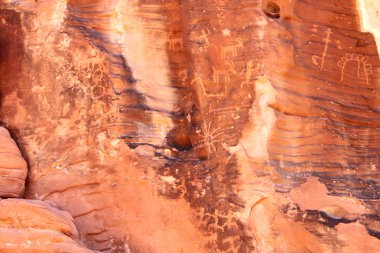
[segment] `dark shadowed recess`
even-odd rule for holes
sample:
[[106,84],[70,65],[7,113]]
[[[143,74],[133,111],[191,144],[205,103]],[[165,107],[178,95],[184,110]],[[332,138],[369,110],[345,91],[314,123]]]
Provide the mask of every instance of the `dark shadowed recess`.
[[[20,13],[12,10],[0,9],[0,104],[2,105],[5,97],[15,90],[14,87],[20,86],[19,81],[23,74],[22,64],[25,56],[24,49],[24,34],[22,28]],[[17,107],[6,107],[0,106],[1,109],[0,114],[0,124],[8,129],[12,137],[16,142],[21,151],[24,158],[28,161],[28,156],[19,139],[19,132],[17,126],[9,126],[3,119],[3,115],[16,115],[17,111]],[[22,91],[17,91],[17,97],[23,98]],[[25,17],[31,14],[25,13]]]

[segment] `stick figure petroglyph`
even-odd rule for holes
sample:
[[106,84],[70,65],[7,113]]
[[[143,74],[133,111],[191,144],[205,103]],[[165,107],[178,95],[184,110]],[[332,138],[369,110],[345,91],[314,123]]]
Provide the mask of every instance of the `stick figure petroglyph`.
[[188,73],[187,69],[183,69],[178,72],[178,77],[181,78],[182,82],[185,82],[186,81],[188,77]]
[[242,84],[241,86],[245,85],[243,84],[247,84],[251,83],[254,76],[254,73],[259,71],[262,66],[263,65],[258,64],[257,63],[255,67],[253,61],[254,60],[251,60],[247,62],[246,68],[241,71],[240,75],[243,75],[245,72],[245,79]]
[[343,49],[341,45],[341,41],[339,40],[335,40],[336,45],[338,49]]
[[195,88],[195,89],[199,89],[199,87],[202,91],[203,95],[207,96],[207,94],[205,90],[205,85],[204,87],[203,79],[198,75],[200,74],[196,74],[194,78],[193,78],[191,82],[191,86]]
[[312,56],[312,60],[313,64],[317,66],[322,70],[324,69],[325,58],[326,56],[329,44],[331,41],[331,34],[333,34],[332,30],[329,28],[324,32],[326,33],[326,37],[322,40],[325,42],[324,52],[323,50],[322,56],[318,56],[314,55]]
[[201,47],[201,51],[205,50],[209,47],[210,43],[209,44],[208,36],[210,35],[210,31],[208,28],[206,33],[205,30],[202,29],[201,32],[202,34],[196,37],[196,40],[202,45]]
[[372,65],[368,62],[369,60],[368,56],[363,55],[361,54],[349,53],[344,56],[338,61],[337,66],[341,68],[341,77],[340,81],[343,81],[344,79],[345,70],[346,66],[350,61],[358,63],[357,64],[357,73],[356,73],[358,78],[361,78],[361,73],[364,73],[364,77],[367,85],[368,83],[369,85],[369,78],[372,73]]

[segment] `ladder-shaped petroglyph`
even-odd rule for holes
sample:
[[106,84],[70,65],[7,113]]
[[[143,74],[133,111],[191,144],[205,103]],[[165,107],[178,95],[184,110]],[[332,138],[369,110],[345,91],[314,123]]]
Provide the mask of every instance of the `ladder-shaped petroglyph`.
[[[341,68],[341,76],[340,81],[344,81],[345,69],[348,63],[351,62],[356,62],[357,66],[356,72],[357,78],[362,78],[364,77],[366,84],[369,84],[370,78],[371,73],[372,75],[372,65],[367,61],[369,61],[369,57],[361,54],[349,53],[345,55],[337,62],[337,66]],[[362,72],[364,76],[361,75]]]
[[330,42],[332,42],[331,37],[331,36],[333,33],[331,29],[329,27],[325,32],[326,36],[323,40],[325,43],[324,50],[321,56],[313,55],[312,56],[312,60],[313,64],[320,68],[320,70],[323,70],[324,68],[325,59],[327,54],[327,52]]
[[218,24],[222,26],[223,25],[225,25],[226,15],[224,10],[222,9],[224,8],[218,7],[217,6],[218,13],[217,11]]
[[222,26],[226,25],[225,24],[225,21],[227,17],[226,18],[226,13],[225,9],[226,1],[224,0],[218,0],[216,1],[217,5],[217,15],[216,15],[218,20],[218,24]]
[[235,57],[237,56],[237,52],[238,48],[244,48],[243,42],[241,38],[238,38],[234,40],[235,43],[231,45],[223,46],[221,48],[221,57],[222,59],[226,59],[229,56]]
[[169,45],[169,50],[174,51],[178,50],[179,48],[182,52],[183,50],[183,40],[182,36],[175,36],[174,33],[170,32],[169,32],[167,37]]
[[228,67],[220,68],[212,67],[213,71],[213,81],[218,84],[221,77],[226,82],[230,82],[230,74],[236,74],[236,72],[234,69],[234,64],[233,62],[230,62],[226,63],[226,65]]

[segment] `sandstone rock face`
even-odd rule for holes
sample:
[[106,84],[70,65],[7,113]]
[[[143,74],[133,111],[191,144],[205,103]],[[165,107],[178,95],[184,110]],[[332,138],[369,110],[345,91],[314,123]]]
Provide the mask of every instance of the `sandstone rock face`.
[[369,32],[373,34],[376,39],[378,50],[379,52],[380,46],[380,2],[375,0],[364,0],[362,1],[357,1],[358,6],[361,16],[360,14],[361,27],[362,31]]
[[[378,253],[380,228],[380,188],[379,184],[380,128],[380,61],[375,38],[369,30],[376,36],[376,11],[366,14],[356,0],[301,0],[218,0],[212,1],[194,0],[182,1],[170,0],[132,1],[54,0],[48,1],[9,0],[0,2],[0,67],[1,121],[16,138],[30,167],[26,193],[26,198],[46,201],[72,214],[81,239],[90,249],[105,252],[180,253],[193,252],[285,252],[363,252]],[[4,230],[16,243],[33,236],[31,231],[38,229],[40,235],[55,238],[63,248],[73,246],[72,240],[60,233],[44,231],[57,226],[61,232],[75,234],[69,223],[62,222],[60,215],[54,222],[44,221],[45,226],[20,227],[21,234],[14,233],[15,226],[9,226]],[[371,28],[364,28],[362,19],[369,17]],[[35,212],[46,212],[45,208],[34,207]]]
[[[76,240],[79,240],[79,235],[72,216],[68,212],[59,210],[42,201],[38,200],[10,199],[0,199],[0,252],[57,252],[78,253],[93,252],[80,245]],[[1,168],[3,172],[1,184],[2,197],[18,197],[23,193],[27,171],[27,166],[16,144],[11,137],[8,131],[4,128],[0,126],[0,147],[1,153],[0,160]],[[7,169],[11,172],[4,173]]]
[[72,253],[76,252],[81,253],[94,252],[87,249],[79,244],[73,239],[79,239],[77,230],[73,222],[73,218],[69,213],[56,209],[41,201],[37,200],[5,199],[7,200],[0,200],[0,252],[23,252],[27,253],[38,252],[62,252]]
[[0,227],[17,228],[17,229],[22,228],[47,229],[54,230],[75,238],[78,238],[78,232],[69,213],[50,207],[48,204],[38,200],[7,199],[5,200],[0,200]]
[[58,232],[51,230],[40,230],[28,228],[18,229],[0,228],[0,251],[6,253],[13,253],[15,252],[26,253],[90,253],[95,252],[90,250],[89,250],[84,247],[79,245],[72,239]]
[[24,194],[25,184],[26,177],[28,172],[27,165],[20,152],[16,144],[9,134],[8,130],[0,126],[0,197],[19,197]]

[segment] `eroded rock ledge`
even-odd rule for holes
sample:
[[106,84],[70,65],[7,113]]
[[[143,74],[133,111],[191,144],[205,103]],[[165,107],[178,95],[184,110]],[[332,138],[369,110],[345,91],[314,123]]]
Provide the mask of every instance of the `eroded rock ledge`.
[[9,132],[4,128],[0,126],[0,159],[1,169],[4,171],[1,176],[0,192],[0,252],[20,252],[29,253],[35,252],[46,253],[51,252],[86,253],[95,252],[85,248],[85,247],[78,243],[79,235],[72,216],[68,212],[59,210],[42,201],[38,200],[12,199],[1,199],[5,197],[21,197],[25,187],[25,181],[28,169],[26,163],[21,154],[16,144],[10,136]]
[[25,187],[25,182],[28,171],[26,162],[22,157],[20,152],[16,144],[9,134],[8,130],[0,126],[0,197],[22,197],[24,193]]

